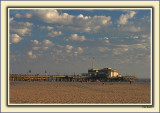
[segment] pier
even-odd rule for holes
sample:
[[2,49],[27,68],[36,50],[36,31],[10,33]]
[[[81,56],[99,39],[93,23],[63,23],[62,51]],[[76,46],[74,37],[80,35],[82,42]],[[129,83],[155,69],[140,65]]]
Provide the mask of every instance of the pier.
[[96,76],[89,76],[85,75],[87,76],[75,75],[28,75],[14,74],[10,74],[9,76],[9,80],[12,81],[53,81],[58,82],[58,81],[62,82],[60,81],[69,82],[80,82],[95,81],[103,81],[101,82],[110,81],[124,81],[137,80],[137,78],[133,76],[128,76],[116,77],[112,77]]

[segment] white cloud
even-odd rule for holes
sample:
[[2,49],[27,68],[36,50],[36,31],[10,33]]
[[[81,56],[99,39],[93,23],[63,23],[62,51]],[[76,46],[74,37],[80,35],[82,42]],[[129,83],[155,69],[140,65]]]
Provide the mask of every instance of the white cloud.
[[78,36],[78,34],[73,34],[66,40],[69,41],[67,40],[76,41],[82,41],[86,40],[85,36]]
[[136,39],[140,38],[137,36],[132,37],[135,39]]
[[102,40],[107,44],[111,43],[110,42],[108,37],[103,37],[105,38],[100,38],[100,40]]
[[[119,44],[121,45],[116,45],[115,48],[114,47],[112,53],[115,55],[119,55],[125,53],[125,52],[129,52],[129,50],[133,52],[139,50],[143,50],[143,51],[147,49],[146,47],[146,43],[139,43],[135,44],[125,45],[121,44],[123,45]],[[135,49],[136,49],[136,50],[135,51]]]
[[16,33],[23,36],[25,35],[29,35],[32,33],[30,33],[32,29],[33,25],[32,23],[28,22],[20,22],[12,21],[10,24],[10,31],[14,33]]
[[88,26],[86,29],[85,27],[85,32],[90,32],[91,30],[90,26],[89,28]]
[[75,52],[74,50],[74,55],[77,56],[79,56],[77,55],[83,53],[83,48],[82,47],[78,47],[78,49],[77,47]]
[[32,11],[34,12],[31,14],[28,13],[23,15],[21,14],[17,14],[13,17],[20,18],[35,18],[39,20],[41,20],[47,23],[52,23],[63,24],[67,25],[68,24],[73,24],[73,18],[76,16],[70,15],[67,13],[60,13],[55,9],[37,9]]
[[147,47],[143,44],[134,44],[133,46],[136,48],[140,48],[145,49]]
[[[65,13],[61,13],[63,12],[59,13],[56,9],[42,10],[43,9],[39,10],[34,10],[33,17],[44,22],[53,24],[57,24],[58,27],[62,28],[60,29],[70,30],[82,32],[92,32],[90,31],[96,32],[105,26],[105,27],[112,24],[111,18],[109,15],[108,17],[104,16],[95,16],[93,17],[89,16],[85,16],[81,14],[77,16],[72,15]],[[62,26],[60,27],[60,25],[64,25]]]
[[28,28],[24,28],[22,29],[12,29],[11,31],[19,34],[24,36],[26,34],[30,31],[29,30]]
[[113,53],[114,55],[118,55],[128,51],[128,48],[115,48],[114,50],[113,48]]
[[76,52],[75,50],[74,55],[77,56],[78,54],[77,50]]
[[66,52],[69,53],[73,50],[68,50],[67,48]]
[[[57,24],[59,27],[59,25],[63,25],[64,26],[60,28],[63,29],[76,31],[83,32],[96,32],[101,29],[105,26],[105,27],[112,24],[111,17],[109,16],[92,16],[94,17],[88,16],[84,16],[83,14],[79,14],[78,16],[71,15],[67,13],[59,12],[58,10],[54,9],[36,9],[38,10],[34,10],[32,14],[26,13],[28,14],[16,14],[15,17],[18,18],[33,18],[39,20],[40,20],[46,23]],[[134,14],[130,14],[131,17]]]
[[32,51],[29,51],[28,54],[30,56],[32,56]]
[[32,51],[29,51],[28,54],[29,57],[33,59],[37,58],[37,56],[35,55],[33,55]]
[[[44,40],[40,42],[41,41],[35,40],[31,40],[31,44],[32,50],[28,51],[28,56],[33,59],[37,58],[43,55],[45,51],[49,50],[53,45],[54,47],[54,43],[52,41],[48,40]],[[34,51],[34,55],[33,53]]]
[[74,46],[68,45],[66,45],[66,52],[69,53],[72,51],[73,47]]
[[32,14],[27,13],[23,15],[21,14],[15,14],[15,16],[13,17],[18,18],[32,18]]
[[44,40],[43,43],[46,47],[47,46],[53,45],[53,42],[49,40]]
[[27,13],[27,15],[26,13],[24,17],[27,18],[32,18],[32,14]]
[[108,40],[109,38],[108,37],[104,37],[104,39]]
[[33,46],[53,46],[54,44],[52,41],[48,40],[44,40],[41,42],[40,42],[37,40],[30,40],[33,42]]
[[89,16],[84,16],[81,14],[79,15],[75,18],[80,19],[85,19],[83,20],[91,19],[91,17]]
[[106,44],[107,43],[111,42],[109,40],[105,40]]
[[22,39],[19,35],[15,34],[11,34],[10,39],[10,43],[17,43],[21,41]]
[[99,32],[97,31],[104,28],[102,27],[104,27],[108,26],[112,24],[111,18],[109,15],[108,17],[104,16],[96,16],[92,17],[88,16],[84,16],[81,14],[79,15],[73,19],[74,24],[76,23],[76,25],[71,25],[71,26],[67,28],[75,31],[84,32],[92,32],[90,31],[95,32]]
[[125,44],[121,44],[113,46],[112,44],[113,47],[112,52],[114,55],[118,55],[123,54],[126,52],[130,52],[128,51],[134,52],[138,50],[143,50],[143,53],[147,48],[146,47],[146,43],[138,43],[134,44],[127,44],[129,45]]
[[102,20],[102,24],[104,24],[104,26],[107,22],[107,20]]
[[141,37],[146,40],[151,40],[151,38],[150,34],[142,34]]
[[32,42],[36,45],[40,44],[39,43],[39,41],[37,40],[32,40]]
[[47,23],[54,23],[67,24],[71,24],[72,22],[72,18],[75,16],[71,15],[70,15],[66,13],[59,14],[57,10],[53,9],[44,10],[42,9],[40,10],[35,10],[35,15],[36,15],[38,19],[42,20]]
[[34,49],[35,51],[40,49],[40,47],[32,47],[33,51]]
[[53,29],[54,29],[54,27],[48,26],[39,26],[41,27],[37,26],[41,29],[39,30],[45,30],[45,29],[49,31]]
[[8,20],[11,22],[15,19],[12,17]]
[[81,54],[83,52],[83,48],[79,47],[78,48],[78,52]]
[[130,11],[126,14],[123,14],[121,15],[119,21],[118,19],[118,24],[127,24],[128,23],[128,19],[129,19],[133,18],[136,13],[135,11]]
[[94,27],[93,30],[95,32],[99,31],[101,27],[102,26],[98,25]]
[[53,31],[49,33],[48,32],[48,36],[53,37],[61,35],[63,33],[60,31]]
[[[113,23],[109,20],[111,20],[111,17],[109,15],[108,17],[104,16],[94,16],[91,20],[91,22],[94,22],[95,24],[100,25],[105,25]],[[93,24],[94,23],[92,23],[92,24]]]
[[107,52],[111,50],[107,47],[98,47],[98,50],[101,52]]
[[24,17],[20,14],[17,14],[16,13],[15,18],[21,18]]
[[32,50],[36,51],[39,50],[47,50],[55,44],[53,42],[49,40],[45,40],[41,42],[40,42],[37,40],[31,40],[32,44]]
[[136,32],[140,32],[141,31],[141,27],[136,27],[134,25],[130,26],[124,26],[119,29],[122,31],[135,33]]
[[60,45],[56,45],[54,49],[53,50],[54,55],[57,57],[59,57],[64,56],[64,57],[68,56],[68,59],[70,57],[77,56],[83,53],[84,49],[85,48],[79,47],[76,48],[71,45],[62,46]]
[[117,47],[122,48],[146,48],[146,47],[145,43],[136,43],[138,44],[125,45],[116,45]]
[[73,46],[69,45],[66,45],[66,48],[70,50],[73,49]]
[[45,50],[46,50],[50,47],[42,47],[44,51]]

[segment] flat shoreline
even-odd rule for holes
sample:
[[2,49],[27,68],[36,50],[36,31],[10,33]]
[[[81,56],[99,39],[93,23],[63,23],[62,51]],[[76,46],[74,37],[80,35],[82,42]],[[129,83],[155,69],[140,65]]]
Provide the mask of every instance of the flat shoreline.
[[9,103],[12,104],[150,104],[151,102],[151,93],[150,82],[136,82],[131,84],[128,82],[104,82],[106,83],[100,82],[59,82],[33,81],[35,82],[29,81],[10,81],[9,88]]

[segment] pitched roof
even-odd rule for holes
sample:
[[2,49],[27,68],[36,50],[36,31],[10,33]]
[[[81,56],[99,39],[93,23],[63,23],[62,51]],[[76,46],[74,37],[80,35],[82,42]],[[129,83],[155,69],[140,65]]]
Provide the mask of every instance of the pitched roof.
[[112,71],[117,72],[115,71],[120,71],[115,69],[109,68],[103,68],[102,70]]

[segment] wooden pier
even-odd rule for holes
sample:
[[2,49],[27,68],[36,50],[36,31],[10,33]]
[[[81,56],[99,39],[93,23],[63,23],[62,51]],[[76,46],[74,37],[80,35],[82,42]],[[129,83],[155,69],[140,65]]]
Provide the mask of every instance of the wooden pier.
[[14,74],[10,74],[9,76],[9,80],[12,81],[85,81],[89,79],[89,77],[87,76],[73,75],[24,75]]

